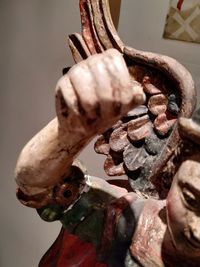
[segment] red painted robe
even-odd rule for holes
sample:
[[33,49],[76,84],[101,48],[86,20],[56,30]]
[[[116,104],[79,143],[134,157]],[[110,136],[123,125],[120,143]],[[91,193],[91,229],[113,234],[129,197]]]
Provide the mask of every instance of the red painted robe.
[[84,267],[108,267],[107,265],[102,263],[98,262],[95,248],[93,244],[82,241],[79,237],[68,233],[65,229],[62,228],[60,233],[57,239],[52,246],[43,257],[40,262],[39,267],[77,267],[75,266]]

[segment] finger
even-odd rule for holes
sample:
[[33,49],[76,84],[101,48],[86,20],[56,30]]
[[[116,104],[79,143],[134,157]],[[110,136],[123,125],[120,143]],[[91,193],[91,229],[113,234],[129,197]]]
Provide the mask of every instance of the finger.
[[[121,53],[120,53],[115,49],[110,49],[105,52],[104,62],[105,61],[108,71],[113,77],[112,85],[113,84],[117,85],[115,86],[122,89],[125,88],[129,88],[130,86],[130,79],[128,69]],[[109,64],[109,60],[113,62],[113,64]]]
[[124,104],[122,108],[122,112],[123,114],[126,113],[135,107],[139,106],[140,105],[144,104],[146,97],[144,93],[143,88],[140,83],[139,83],[136,81],[132,81],[131,83],[131,87],[129,88],[129,92],[126,92],[127,89],[125,87],[122,93],[122,101]]
[[106,52],[104,57],[103,60],[109,76],[110,78],[111,87],[113,100],[113,110],[115,114],[116,115],[122,114],[121,113],[121,108],[125,103],[124,104],[123,94],[124,88],[129,89],[130,87],[130,80],[128,70],[122,56],[118,51],[114,49],[111,49]]
[[99,106],[95,88],[96,86],[96,82],[90,69],[87,63],[89,59],[85,61],[80,63],[73,68],[69,71],[69,77],[72,85],[79,101],[79,109],[82,109],[82,112],[84,112],[87,118],[94,119],[97,117],[97,113],[98,107]]
[[69,116],[70,113],[79,114],[78,107],[78,101],[75,93],[71,83],[67,74],[66,73],[58,82],[56,88],[56,110],[59,121],[61,121],[65,120],[67,116]]
[[[113,91],[111,77],[108,72],[104,60],[103,62],[103,58],[107,55],[104,54],[100,54],[102,55],[96,55],[90,58],[87,63],[93,76],[95,80],[96,86],[95,85],[96,94],[97,94],[100,106],[100,113],[103,117],[105,119],[112,117],[113,117]],[[108,61],[110,62],[108,63],[112,65],[112,61]]]
[[109,64],[107,64],[108,69],[112,75],[114,73],[117,78],[113,80],[115,83],[115,87],[121,88],[120,89],[120,99],[122,106],[122,111],[123,113],[129,110],[138,105],[140,105],[144,103],[145,99],[145,94],[144,94],[142,86],[138,82],[130,80],[130,76],[125,62],[122,56],[119,52],[114,49],[111,49],[107,51],[108,55],[113,61],[113,68],[112,70]]

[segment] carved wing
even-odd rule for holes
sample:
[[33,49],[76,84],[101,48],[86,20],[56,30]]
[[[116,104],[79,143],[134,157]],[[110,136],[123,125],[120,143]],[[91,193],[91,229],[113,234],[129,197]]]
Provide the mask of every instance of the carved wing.
[[176,121],[179,116],[190,117],[194,109],[196,100],[195,93],[194,84],[191,76],[185,68],[174,59],[164,56],[147,52],[144,52],[125,46],[119,37],[111,19],[108,0],[80,0],[80,6],[82,29],[82,35],[76,34],[69,35],[69,43],[75,62],[80,61],[95,53],[100,53],[110,48],[116,48],[123,54],[129,71],[132,83],[139,82],[143,87],[147,98],[145,105],[132,110],[115,125],[100,136],[98,138],[95,144],[95,152],[106,155],[104,169],[109,176],[119,176],[125,174],[128,176],[132,189],[148,196],[156,196],[157,192],[161,197],[165,197],[171,185],[173,164],[169,160],[175,151],[180,141],[180,138],[177,130]]

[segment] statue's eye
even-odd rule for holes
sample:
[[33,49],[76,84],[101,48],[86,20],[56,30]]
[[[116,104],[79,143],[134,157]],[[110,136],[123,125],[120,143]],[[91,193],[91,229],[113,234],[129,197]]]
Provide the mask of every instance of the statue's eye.
[[191,191],[186,188],[183,188],[182,194],[183,192],[184,201],[189,208],[197,210],[195,209],[199,209],[199,203],[196,198],[196,197]]

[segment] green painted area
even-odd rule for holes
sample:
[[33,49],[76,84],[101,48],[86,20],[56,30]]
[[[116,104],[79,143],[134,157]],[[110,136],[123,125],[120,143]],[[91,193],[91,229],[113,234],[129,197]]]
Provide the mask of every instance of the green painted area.
[[43,208],[39,209],[37,209],[37,211],[40,216],[44,221],[51,222],[58,220],[62,217],[63,213],[63,208],[59,205],[48,205]]
[[79,200],[73,205],[72,209],[66,212],[61,219],[62,224],[65,229],[74,234],[79,236],[84,241],[93,243],[97,248],[100,244],[104,225],[104,213],[107,206],[114,198],[108,194],[100,190],[96,189],[90,189],[90,191],[86,193],[82,194]]
[[100,244],[104,226],[103,222],[104,218],[104,212],[101,210],[97,210],[95,211],[94,211],[88,216],[79,224],[75,230],[75,234],[76,234],[83,240],[87,242],[91,242],[96,246],[94,247],[98,248]]

